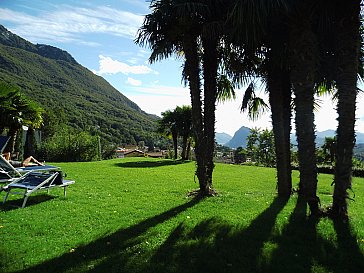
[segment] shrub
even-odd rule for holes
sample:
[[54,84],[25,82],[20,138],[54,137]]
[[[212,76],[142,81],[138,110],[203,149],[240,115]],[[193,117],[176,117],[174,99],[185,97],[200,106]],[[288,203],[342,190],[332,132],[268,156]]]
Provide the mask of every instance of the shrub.
[[99,141],[98,136],[92,136],[87,132],[75,132],[71,130],[67,129],[60,132],[49,138],[38,146],[37,153],[37,157],[42,160],[58,162],[63,161],[71,162],[78,161],[92,161],[100,159],[99,145]]

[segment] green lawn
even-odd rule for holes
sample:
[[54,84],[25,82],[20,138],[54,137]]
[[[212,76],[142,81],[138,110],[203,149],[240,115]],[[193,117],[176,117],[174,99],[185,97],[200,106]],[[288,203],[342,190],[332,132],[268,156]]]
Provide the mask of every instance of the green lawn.
[[[66,171],[69,179],[75,179],[77,183],[69,187],[66,200],[61,189],[55,190],[50,195],[42,194],[30,198],[26,208],[20,210],[9,205],[22,204],[18,196],[12,196],[8,204],[0,206],[0,272],[120,272],[157,273],[182,272],[190,273],[227,272],[338,272],[364,272],[364,179],[354,178],[353,183],[356,201],[350,202],[350,221],[346,223],[335,223],[328,219],[322,219],[318,222],[304,218],[307,208],[295,195],[286,203],[276,198],[275,169],[217,164],[214,174],[214,185],[220,195],[199,201],[187,196],[188,192],[199,187],[194,182],[194,162],[184,163],[154,159],[134,158],[82,163],[62,163],[56,164]],[[319,174],[319,194],[323,207],[331,204],[332,176]],[[295,186],[298,181],[298,172],[293,173]]]

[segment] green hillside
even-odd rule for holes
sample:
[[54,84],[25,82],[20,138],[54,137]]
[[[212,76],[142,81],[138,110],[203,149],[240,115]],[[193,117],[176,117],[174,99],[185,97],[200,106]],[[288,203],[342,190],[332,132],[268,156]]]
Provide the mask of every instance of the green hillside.
[[0,81],[19,86],[26,96],[37,102],[45,109],[47,114],[63,120],[67,124],[74,128],[81,130],[100,130],[103,140],[114,143],[134,143],[142,140],[147,141],[153,139],[157,117],[144,112],[134,103],[128,99],[101,77],[96,75],[76,62],[71,55],[64,51],[48,45],[35,45],[13,34],[0,25]]

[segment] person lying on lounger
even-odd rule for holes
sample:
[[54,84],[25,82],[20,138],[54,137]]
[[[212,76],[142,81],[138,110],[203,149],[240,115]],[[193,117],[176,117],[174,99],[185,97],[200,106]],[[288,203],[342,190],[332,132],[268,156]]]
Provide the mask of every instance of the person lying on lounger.
[[26,159],[21,162],[22,161],[19,161],[11,160],[10,156],[10,152],[6,153],[4,153],[3,156],[13,167],[24,167],[36,165],[43,166],[44,164],[40,162],[32,156],[27,157]]

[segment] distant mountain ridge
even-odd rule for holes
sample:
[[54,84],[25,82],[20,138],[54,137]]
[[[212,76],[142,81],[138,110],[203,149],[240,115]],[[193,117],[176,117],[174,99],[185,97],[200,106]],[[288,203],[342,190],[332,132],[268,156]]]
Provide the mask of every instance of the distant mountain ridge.
[[[246,147],[247,137],[250,133],[250,128],[243,126],[237,131],[236,131],[234,135],[231,140],[225,143],[224,145],[233,148],[241,147],[245,148]],[[335,130],[327,130],[320,132],[316,132],[316,145],[319,147],[323,145],[325,140],[325,137],[333,137],[337,134]],[[364,133],[356,132],[356,144],[360,144],[364,143]],[[297,144],[296,138],[295,134],[291,134],[291,143],[295,145]]]
[[76,60],[67,52],[58,48],[49,45],[41,44],[37,44],[35,45],[16,35],[7,30],[4,26],[0,25],[0,43],[7,46],[13,47],[27,51],[32,52],[44,57],[56,60],[62,60],[73,64],[77,64]]
[[216,133],[215,136],[215,140],[218,144],[223,145],[230,141],[232,138],[233,137],[226,133]]
[[89,130],[96,127],[102,138],[112,143],[136,143],[141,140],[146,141],[152,139],[156,128],[156,121],[158,117],[145,113],[134,103],[113,87],[102,77],[98,76],[79,64],[68,52],[52,46],[39,44],[35,45],[12,33],[0,24],[0,81],[19,86],[26,96],[37,102],[45,109],[47,114],[59,119],[64,119],[68,125],[80,130]]
[[250,128],[243,126],[237,130],[231,140],[226,143],[225,142],[225,146],[232,148],[242,147],[244,148],[246,147],[247,139],[247,138],[250,133]]

